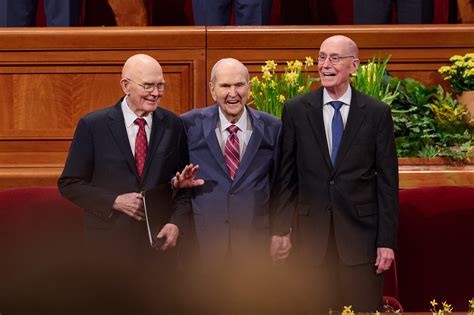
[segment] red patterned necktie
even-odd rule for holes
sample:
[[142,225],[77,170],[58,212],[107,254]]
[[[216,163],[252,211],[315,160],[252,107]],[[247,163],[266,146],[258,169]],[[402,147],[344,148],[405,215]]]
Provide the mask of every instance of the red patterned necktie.
[[227,140],[225,145],[224,156],[229,172],[230,178],[234,179],[235,174],[240,164],[240,148],[239,139],[236,134],[239,129],[236,125],[231,125],[225,129],[229,132],[229,136]]
[[145,129],[146,121],[142,118],[138,118],[133,122],[140,127],[139,128],[136,138],[135,143],[135,161],[140,177],[142,174],[147,154],[147,139]]

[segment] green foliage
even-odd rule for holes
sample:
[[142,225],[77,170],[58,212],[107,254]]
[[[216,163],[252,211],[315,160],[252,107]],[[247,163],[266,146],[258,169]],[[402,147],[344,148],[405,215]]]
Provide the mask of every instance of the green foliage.
[[466,110],[448,93],[444,93],[443,88],[426,87],[421,83],[411,78],[400,79],[392,77],[387,84],[392,85],[399,85],[399,94],[392,104],[392,115],[394,123],[397,150],[399,157],[421,157],[425,158],[438,157],[447,157],[461,162],[472,156],[473,129],[466,121]]
[[398,95],[398,85],[392,86],[384,83],[387,75],[386,66],[391,56],[386,57],[382,62],[379,54],[376,62],[375,56],[366,65],[361,65],[353,76],[351,82],[352,86],[357,90],[374,97],[390,105]]

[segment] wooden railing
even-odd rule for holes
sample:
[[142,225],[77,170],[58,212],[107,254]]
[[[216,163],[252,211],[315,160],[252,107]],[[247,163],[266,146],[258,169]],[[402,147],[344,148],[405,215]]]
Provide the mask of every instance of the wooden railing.
[[[208,77],[213,64],[222,57],[234,57],[247,64],[252,76],[260,73],[260,67],[265,60],[272,59],[280,63],[309,56],[315,57],[318,48],[323,39],[334,34],[344,34],[350,36],[359,44],[361,60],[371,59],[374,54],[392,55],[388,68],[392,75],[403,77],[410,76],[432,86],[442,82],[436,70],[447,63],[450,56],[474,51],[474,25],[428,25],[412,26],[390,25],[378,26],[244,27],[159,27],[137,28],[5,28],[0,30],[0,188],[54,185],[62,169],[76,123],[81,116],[93,110],[114,104],[122,94],[119,83],[121,67],[128,57],[137,53],[146,53],[152,55],[162,64],[167,85],[167,89],[161,105],[179,114],[194,108],[202,107],[211,102],[207,86]],[[472,175],[460,184],[474,185]],[[435,184],[452,184],[439,176]],[[400,186],[406,185],[402,174]]]

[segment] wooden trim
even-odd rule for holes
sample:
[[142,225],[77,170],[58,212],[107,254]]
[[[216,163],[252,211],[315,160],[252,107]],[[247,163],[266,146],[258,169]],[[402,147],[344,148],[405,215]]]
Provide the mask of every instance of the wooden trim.
[[205,46],[205,28],[197,26],[189,27],[172,26],[174,27],[80,27],[34,28],[3,28],[0,33],[0,51],[39,51],[86,50],[90,49],[95,50],[125,50],[127,49],[138,50],[171,49],[203,49]]

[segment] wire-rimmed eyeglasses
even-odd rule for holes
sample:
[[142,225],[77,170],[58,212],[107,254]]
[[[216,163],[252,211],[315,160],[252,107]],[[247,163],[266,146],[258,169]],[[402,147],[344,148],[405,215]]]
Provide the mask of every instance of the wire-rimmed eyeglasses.
[[346,56],[334,55],[329,56],[329,57],[325,55],[319,55],[318,58],[318,63],[319,63],[323,64],[327,59],[333,65],[335,65],[339,63],[342,59],[349,58],[356,58],[355,56],[351,55]]
[[166,84],[165,82],[161,82],[156,84],[150,83],[142,83],[144,84],[138,83],[128,78],[125,78],[126,80],[136,84],[142,87],[145,92],[153,92],[155,88],[160,92],[164,91]]

